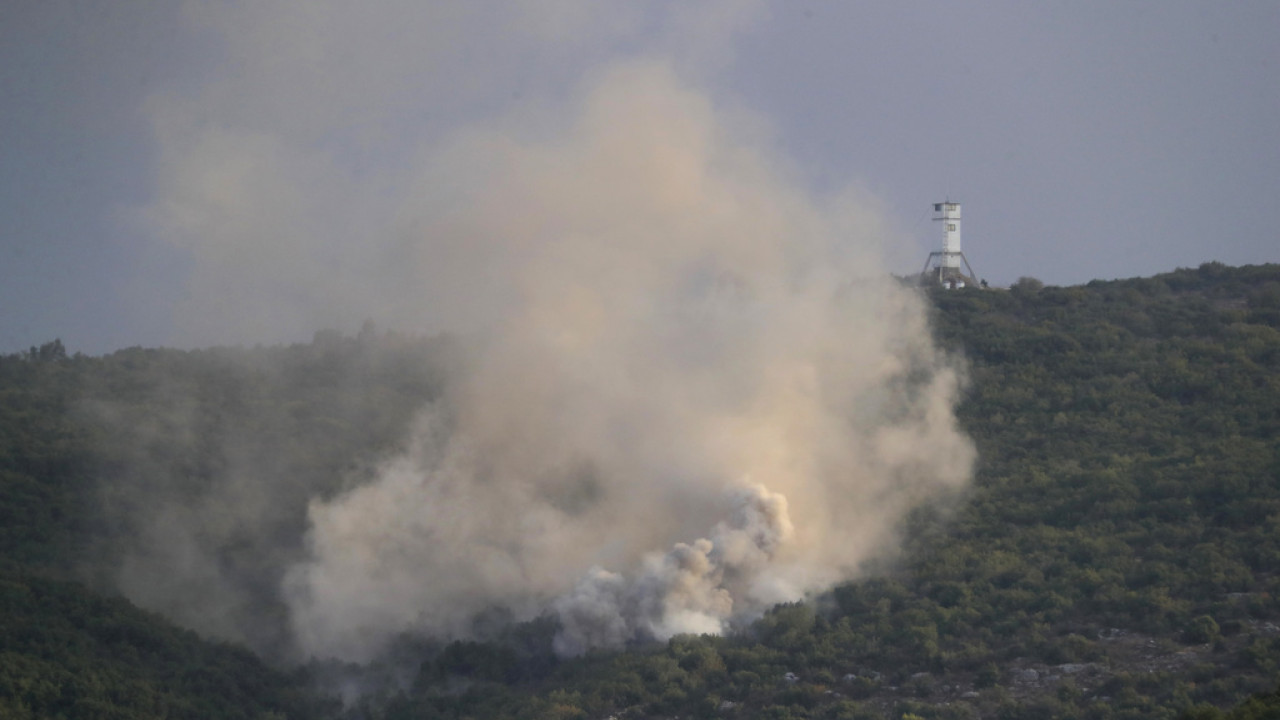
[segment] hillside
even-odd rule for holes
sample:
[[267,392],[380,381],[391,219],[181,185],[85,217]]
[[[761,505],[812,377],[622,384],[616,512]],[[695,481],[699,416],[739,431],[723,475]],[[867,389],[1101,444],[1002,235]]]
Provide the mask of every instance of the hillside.
[[[683,638],[652,654],[637,653],[561,666],[555,683],[579,694],[545,696],[563,710],[578,706],[590,717],[630,706],[637,714],[763,717],[1088,717],[1092,718],[1211,717],[1249,694],[1272,689],[1280,655],[1280,608],[1276,604],[1280,498],[1280,267],[1231,268],[1213,264],[1150,278],[1051,289],[1023,280],[1010,291],[937,292],[935,325],[946,344],[970,360],[970,387],[959,412],[982,457],[973,491],[952,505],[920,509],[903,530],[907,548],[898,562],[807,606],[780,607],[740,638]],[[469,696],[474,708],[424,679],[409,705],[462,716],[497,703],[489,687]]]
[[[272,487],[253,528],[208,525],[188,530],[216,551],[202,560],[236,582],[196,598],[159,592],[151,603],[207,637],[227,636],[213,609],[266,619],[245,643],[282,664],[277,588],[291,549],[301,542],[308,490],[336,491],[397,442],[415,409],[440,395],[440,375],[459,352],[453,340],[411,340],[368,329],[357,339],[322,333],[308,346],[190,351],[132,349],[101,358],[68,355],[59,342],[0,359],[0,551],[4,559],[0,709],[16,717],[263,717],[275,712],[291,717],[638,717],[1213,718],[1253,694],[1273,691],[1280,657],[1280,265],[1231,268],[1210,264],[1154,277],[1059,288],[1024,279],[1007,291],[963,290],[931,294],[936,331],[944,346],[967,361],[970,381],[958,414],[981,455],[975,483],[963,496],[917,510],[902,529],[904,551],[865,576],[807,604],[782,606],[731,638],[679,636],[667,644],[558,662],[549,651],[553,620],[513,626],[496,623],[483,641],[446,644],[408,637],[388,660],[365,668],[318,662],[280,672],[233,645],[212,643],[110,595],[122,576],[157,585],[154,517],[189,522],[184,505],[239,502],[209,489],[233,467],[254,487]],[[341,684],[365,689],[353,706],[322,699]],[[1231,716],[1249,717],[1276,697],[1263,695]]]
[[[352,466],[399,442],[408,417],[438,391],[442,341],[413,340],[367,332],[355,339],[320,332],[312,343],[287,347],[190,351],[132,348],[99,358],[68,354],[59,341],[0,359],[0,717],[331,717],[336,707],[305,674],[275,669],[244,647],[222,642],[227,616],[264,618],[254,638],[237,638],[268,658],[276,657],[284,627],[269,620],[279,616],[280,553],[300,544],[310,491],[337,487],[359,471]],[[236,497],[218,490],[217,482],[233,473],[257,492],[255,524],[198,522],[183,509],[204,506],[213,519],[235,510]],[[165,615],[143,612],[117,595],[130,578]],[[159,537],[160,520],[184,523],[185,532]],[[189,542],[200,537],[210,550],[204,556]],[[205,640],[173,621],[202,631]]]

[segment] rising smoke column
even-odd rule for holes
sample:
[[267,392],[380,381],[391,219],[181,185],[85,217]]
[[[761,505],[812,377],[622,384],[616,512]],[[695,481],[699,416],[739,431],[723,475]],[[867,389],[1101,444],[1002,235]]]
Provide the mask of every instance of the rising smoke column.
[[[852,576],[861,562],[892,547],[895,522],[912,506],[965,482],[973,450],[954,425],[957,373],[933,346],[921,300],[888,277],[879,255],[893,234],[873,199],[856,190],[814,193],[776,151],[766,123],[715,92],[716,68],[731,60],[732,37],[757,17],[759,2],[516,2],[511,4],[231,0],[187,6],[199,29],[220,41],[223,60],[202,83],[148,103],[157,141],[156,194],[139,213],[144,226],[191,256],[186,298],[175,311],[184,344],[282,342],[372,318],[386,328],[464,334],[474,352],[441,401],[423,410],[403,451],[342,495],[312,488],[301,558],[293,539],[271,564],[298,654],[367,660],[402,630],[465,637],[477,611],[501,605],[521,619],[555,611],[565,629],[555,642],[563,654],[688,631],[709,632]],[[177,550],[132,557],[122,588],[150,608],[200,614],[186,599],[224,581],[216,542],[189,528],[247,526],[253,537],[271,538],[257,472],[238,473],[231,462],[226,477],[210,478],[209,501],[162,521],[136,517],[147,543]],[[212,628],[227,638],[250,639],[276,615],[245,623],[230,615]]]
[[814,200],[792,186],[737,125],[659,61],[622,63],[583,90],[576,118],[563,132],[529,140],[500,127],[467,133],[430,160],[420,186],[435,187],[444,176],[466,179],[446,209],[425,198],[421,213],[407,211],[402,222],[423,236],[421,263],[441,255],[469,282],[491,290],[497,314],[474,363],[444,406],[424,412],[422,439],[407,455],[389,460],[377,481],[311,507],[310,559],[292,569],[286,587],[298,639],[304,652],[365,660],[401,630],[465,636],[476,610],[499,605],[527,618],[551,608],[565,626],[556,647],[565,654],[683,632],[721,632],[730,621],[850,577],[860,562],[884,549],[895,523],[911,505],[967,479],[972,450],[952,422],[957,378],[933,347],[918,298],[875,270],[874,211],[850,195]]

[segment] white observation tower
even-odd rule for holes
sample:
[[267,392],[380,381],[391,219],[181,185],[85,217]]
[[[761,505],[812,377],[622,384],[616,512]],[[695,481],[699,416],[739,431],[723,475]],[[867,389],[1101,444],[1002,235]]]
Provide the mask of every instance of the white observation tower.
[[961,203],[947,201],[933,204],[933,221],[940,224],[942,239],[942,251],[931,251],[921,275],[922,282],[936,282],[949,289],[963,288],[967,285],[979,285],[967,260],[961,249]]

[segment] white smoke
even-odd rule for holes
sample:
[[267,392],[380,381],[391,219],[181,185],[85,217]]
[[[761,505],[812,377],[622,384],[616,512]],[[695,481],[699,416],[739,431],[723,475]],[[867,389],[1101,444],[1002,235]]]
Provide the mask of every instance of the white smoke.
[[[239,72],[190,99],[156,103],[164,191],[148,212],[156,226],[192,252],[197,268],[184,314],[197,332],[249,340],[372,316],[389,327],[469,330],[477,345],[472,362],[439,405],[424,409],[410,451],[386,461],[372,482],[310,504],[306,558],[289,569],[283,590],[296,643],[303,654],[368,660],[403,630],[463,637],[476,613],[498,605],[525,619],[552,610],[561,618],[557,650],[568,654],[684,632],[723,632],[734,620],[851,577],[861,563],[891,546],[895,525],[912,505],[966,482],[974,451],[953,424],[958,375],[933,346],[921,299],[888,277],[879,256],[889,230],[874,200],[855,189],[818,195],[799,184],[760,120],[705,91],[697,64],[726,62],[728,44],[710,30],[747,17],[736,3],[711,3],[681,14],[655,45],[678,50],[601,58],[578,80],[476,119],[417,135],[391,163],[366,167],[360,149],[386,141],[385,115],[361,115],[362,102],[389,113],[384,95],[413,86],[394,53],[378,46],[371,65],[389,74],[366,85],[352,68],[335,68],[335,91],[315,75],[347,14],[328,3],[306,3],[304,33],[278,48],[268,42],[285,15],[249,5],[214,24],[257,28],[232,34]],[[459,43],[451,15],[430,31],[446,47]],[[563,2],[561,20],[582,19],[585,6]],[[358,37],[371,32],[363,10],[350,20]],[[465,79],[498,71],[461,64]],[[513,48],[537,43],[512,29]],[[448,54],[425,43],[427,57],[442,61]],[[617,37],[640,38],[628,28],[611,28]],[[225,105],[240,92],[252,102]]]
[[635,638],[667,639],[679,633],[721,634],[734,613],[735,597],[753,611],[778,598],[772,593],[762,598],[754,585],[763,579],[775,552],[793,533],[784,497],[757,485],[734,492],[734,507],[730,521],[717,524],[711,539],[700,538],[691,544],[679,543],[665,555],[652,554],[644,558],[638,577],[631,583],[619,575],[594,566],[569,593],[552,603],[563,627],[553,642],[556,653],[576,656],[592,648],[616,648]]

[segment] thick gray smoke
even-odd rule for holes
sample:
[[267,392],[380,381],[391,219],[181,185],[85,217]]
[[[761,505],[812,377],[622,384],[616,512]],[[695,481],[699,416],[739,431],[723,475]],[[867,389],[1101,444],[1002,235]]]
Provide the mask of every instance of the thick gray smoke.
[[[432,207],[411,221],[436,254],[444,249],[468,282],[503,289],[499,312],[476,361],[449,400],[448,417],[429,412],[418,448],[388,463],[378,481],[311,508],[311,556],[289,578],[294,627],[308,652],[368,658],[390,634],[409,628],[463,634],[477,605],[500,603],[527,617],[553,604],[567,621],[562,650],[580,649],[590,638],[718,630],[731,618],[839,581],[888,541],[895,522],[912,503],[967,478],[971,450],[951,421],[957,378],[936,356],[917,297],[877,273],[871,209],[849,197],[813,200],[779,177],[765,154],[731,132],[714,107],[661,63],[639,62],[617,67],[588,89],[577,117],[551,142],[523,142],[506,134],[476,131],[442,154],[427,174],[471,175],[448,209]],[[610,612],[576,599],[592,597],[615,604]],[[742,508],[743,491],[756,486],[757,501]],[[586,618],[602,613],[603,628],[590,628]]]
[[[477,611],[501,605],[523,619],[553,610],[563,625],[556,650],[568,654],[684,632],[722,632],[733,622],[853,576],[860,564],[891,547],[895,525],[911,506],[966,482],[974,452],[952,418],[959,377],[933,345],[921,300],[887,276],[880,257],[889,227],[871,198],[855,190],[816,195],[797,182],[760,121],[702,89],[712,28],[732,27],[744,17],[741,4],[710,3],[679,13],[648,42],[660,50],[620,59],[580,47],[594,68],[530,101],[417,135],[391,163],[361,163],[406,130],[360,113],[361,102],[391,113],[378,87],[399,98],[414,84],[383,45],[373,51],[374,88],[343,66],[330,86],[311,77],[344,26],[340,6],[309,2],[302,33],[280,46],[269,44],[283,15],[247,8],[217,22],[244,67],[192,97],[156,102],[163,191],[147,212],[151,223],[193,253],[190,327],[220,339],[271,340],[271,335],[373,315],[384,325],[468,331],[479,349],[443,400],[421,411],[408,451],[386,460],[368,483],[311,501],[304,555],[288,568],[282,589],[296,646],[302,654],[368,660],[403,630],[465,636]],[[564,38],[563,27],[601,22],[586,6],[563,2],[556,27],[537,26],[537,41],[511,28],[512,48]],[[451,15],[432,28],[445,47],[454,41]],[[369,21],[363,9],[351,22],[361,38]],[[445,94],[463,106],[472,100],[453,87]],[[608,29],[639,42],[633,26]],[[467,78],[486,75],[462,63]]]

